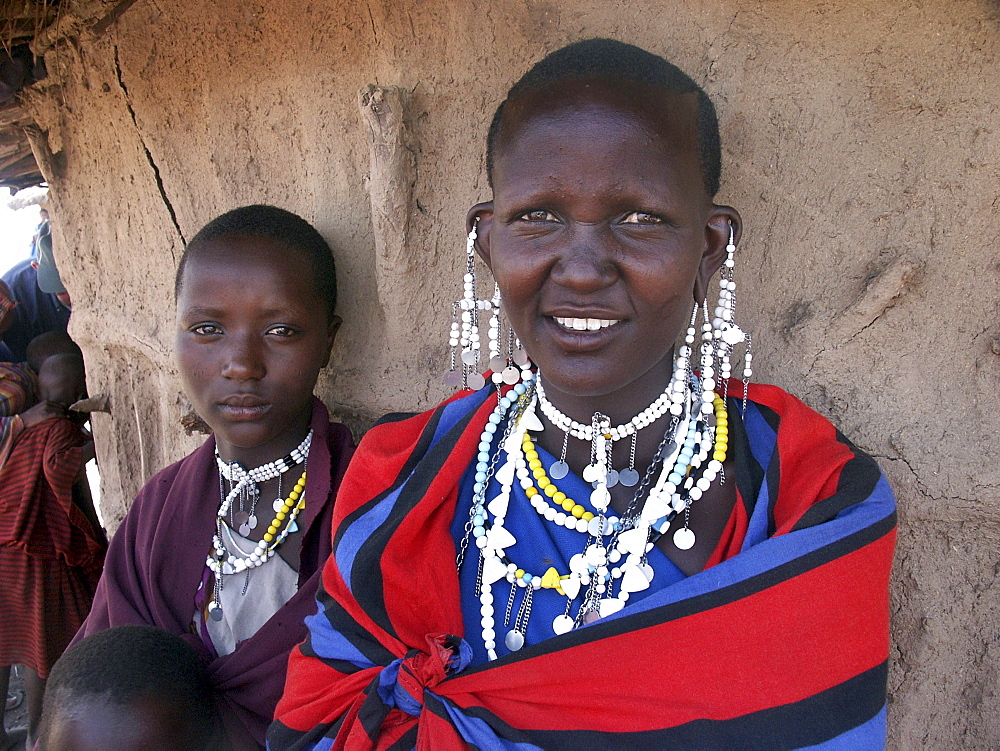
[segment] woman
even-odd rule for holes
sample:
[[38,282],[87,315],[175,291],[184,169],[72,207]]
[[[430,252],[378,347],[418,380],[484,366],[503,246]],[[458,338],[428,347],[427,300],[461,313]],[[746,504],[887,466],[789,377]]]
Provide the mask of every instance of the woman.
[[[735,322],[735,251],[743,226],[737,210],[712,202],[719,180],[718,127],[711,102],[689,77],[659,57],[611,40],[589,40],[552,53],[516,84],[494,117],[486,153],[493,198],[469,213],[470,242],[490,267],[513,330],[537,371],[509,346],[505,359],[499,323],[490,323],[493,384],[418,416],[379,426],[366,437],[344,482],[334,522],[334,553],[324,572],[320,614],[310,620],[310,639],[292,655],[286,691],[269,735],[271,748],[338,748],[799,748],[875,748],[884,743],[885,674],[888,651],[888,587],[895,519],[891,494],[876,466],[821,417],[775,386],[745,387],[752,370],[749,338]],[[496,305],[478,301],[471,272],[451,339],[463,348],[460,378],[477,387],[478,315]],[[721,269],[718,304],[708,306],[710,279]],[[735,348],[745,346],[744,366],[734,370]]]

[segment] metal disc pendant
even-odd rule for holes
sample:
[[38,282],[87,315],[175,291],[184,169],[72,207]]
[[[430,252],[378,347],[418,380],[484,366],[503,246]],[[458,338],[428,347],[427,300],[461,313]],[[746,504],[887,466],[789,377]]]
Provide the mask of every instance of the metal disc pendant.
[[485,378],[481,374],[473,372],[467,376],[467,383],[470,390],[477,391],[485,386]]
[[559,480],[565,478],[569,473],[569,467],[567,463],[561,460],[553,463],[549,469],[549,477],[552,479]]
[[478,360],[478,351],[469,349],[471,350],[464,350],[461,356],[461,361],[465,364],[471,366],[476,364]]
[[570,616],[564,614],[555,618],[553,622],[553,630],[556,635],[561,635],[568,632],[573,629],[574,621]]
[[613,487],[618,484],[619,480],[619,473],[613,469],[609,469],[606,479],[606,484],[608,488]]
[[523,367],[527,365],[529,361],[529,358],[526,352],[523,348],[519,348],[514,351],[513,356],[514,361],[518,366]]
[[524,635],[519,631],[515,629],[508,632],[505,638],[505,646],[511,651],[517,651],[523,647],[525,642]]
[[502,374],[503,382],[508,385],[516,385],[520,379],[520,370],[512,365],[503,369]]
[[210,607],[209,611],[209,615],[212,620],[218,622],[223,619],[223,611],[222,607],[215,603],[214,607]]
[[280,497],[273,502],[272,507],[275,512],[280,512],[284,508],[284,502]]
[[240,527],[247,523],[247,522],[250,517],[249,513],[245,511],[239,511],[234,514],[233,520],[236,525]]
[[240,525],[239,530],[240,535],[244,537],[249,537],[251,531],[249,524],[243,523],[245,524]]
[[693,531],[686,527],[682,527],[675,532],[673,536],[674,545],[681,550],[689,550],[695,543],[696,539]]
[[639,473],[634,469],[630,467],[623,470],[618,474],[618,480],[624,487],[633,487],[639,482]]
[[589,610],[584,614],[583,618],[583,622],[585,625],[589,625],[595,622],[600,619],[600,613],[596,610]]
[[256,528],[258,524],[258,520],[255,514],[250,514],[246,522],[248,527],[252,530]]
[[507,366],[507,360],[503,357],[498,356],[491,358],[489,365],[489,369],[494,372],[502,372]]
[[450,370],[443,375],[444,384],[451,388],[457,388],[461,386],[462,382],[462,373],[457,370]]

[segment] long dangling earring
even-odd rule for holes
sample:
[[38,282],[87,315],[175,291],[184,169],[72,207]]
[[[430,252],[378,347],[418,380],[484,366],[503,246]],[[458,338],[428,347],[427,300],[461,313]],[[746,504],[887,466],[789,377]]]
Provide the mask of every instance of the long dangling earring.
[[[478,300],[476,296],[475,255],[474,247],[477,236],[478,217],[467,237],[466,250],[466,269],[463,279],[463,298],[452,305],[452,322],[449,340],[450,350],[450,368],[443,378],[449,387],[479,390],[486,382],[478,370],[480,346],[479,312],[490,305],[490,301]],[[457,353],[459,346],[461,351]]]
[[735,323],[736,305],[736,284],[734,280],[735,255],[734,228],[730,222],[729,231],[730,237],[726,248],[727,256],[720,270],[720,287],[719,298],[712,324],[712,336],[719,365],[719,384],[723,390],[722,397],[726,398],[728,390],[728,380],[732,374],[732,366],[731,359],[735,345],[745,341],[746,345],[744,360],[744,368],[742,373],[744,385],[743,412],[746,407],[746,392],[752,373],[752,336]]
[[450,354],[450,370],[444,374],[444,382],[450,387],[478,390],[486,384],[480,369],[480,357],[481,343],[479,321],[480,313],[492,312],[488,328],[489,367],[493,372],[491,379],[496,385],[504,384],[513,385],[522,380],[528,380],[531,373],[531,363],[514,334],[513,329],[508,327],[507,354],[503,357],[503,340],[502,302],[499,287],[494,284],[494,294],[491,300],[477,298],[475,263],[475,246],[479,218],[477,217],[468,235],[466,245],[466,269],[463,279],[463,298],[452,305],[452,320],[449,338]]

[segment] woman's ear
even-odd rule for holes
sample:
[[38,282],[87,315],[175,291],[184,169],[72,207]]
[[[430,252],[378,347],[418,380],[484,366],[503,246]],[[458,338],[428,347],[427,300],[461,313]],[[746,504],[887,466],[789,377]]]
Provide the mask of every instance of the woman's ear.
[[339,316],[334,315],[331,320],[328,326],[326,349],[325,356],[321,367],[325,367],[328,365],[334,341],[343,321]]
[[719,270],[726,258],[726,249],[732,232],[733,243],[738,245],[742,231],[742,220],[738,211],[732,207],[712,204],[705,228],[705,250],[700,263],[694,289],[694,298],[697,303],[707,298],[713,275]]
[[490,248],[489,242],[493,216],[493,201],[475,204],[467,213],[466,227],[467,233],[471,233],[472,229],[476,227],[477,237],[475,243],[476,252],[491,269]]

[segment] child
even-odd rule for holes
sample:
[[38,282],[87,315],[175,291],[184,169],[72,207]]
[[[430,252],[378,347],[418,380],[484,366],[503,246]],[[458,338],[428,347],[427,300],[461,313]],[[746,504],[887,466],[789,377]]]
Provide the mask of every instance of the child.
[[114,538],[92,612],[80,633],[85,636],[124,623],[149,623],[185,637],[205,659],[217,707],[231,744],[238,750],[259,748],[282,689],[289,650],[305,636],[304,618],[314,613],[317,586],[323,563],[330,553],[330,525],[334,495],[354,448],[347,428],[330,422],[326,408],[312,394],[319,372],[327,363],[340,319],[335,315],[336,291],[334,262],[329,246],[312,226],[294,214],[270,206],[250,206],[228,212],[208,224],[190,241],[176,273],[176,355],[184,386],[198,414],[215,432],[202,448],[153,477],[141,491]]
[[[28,740],[30,746],[37,728],[46,676],[88,614],[101,569],[106,543],[88,492],[78,485],[85,464],[93,455],[93,442],[74,420],[65,416],[46,419],[21,430],[0,473],[0,598],[6,604],[0,611],[0,681],[6,682],[11,664],[22,664],[26,667],[25,682],[28,705]],[[50,354],[38,364],[38,394],[49,408],[62,410],[85,395],[84,365],[79,354]]]
[[154,627],[131,625],[107,630],[74,644],[56,663],[46,688],[37,751],[219,751],[225,743],[219,736],[211,701],[211,686],[199,655],[179,637]]

